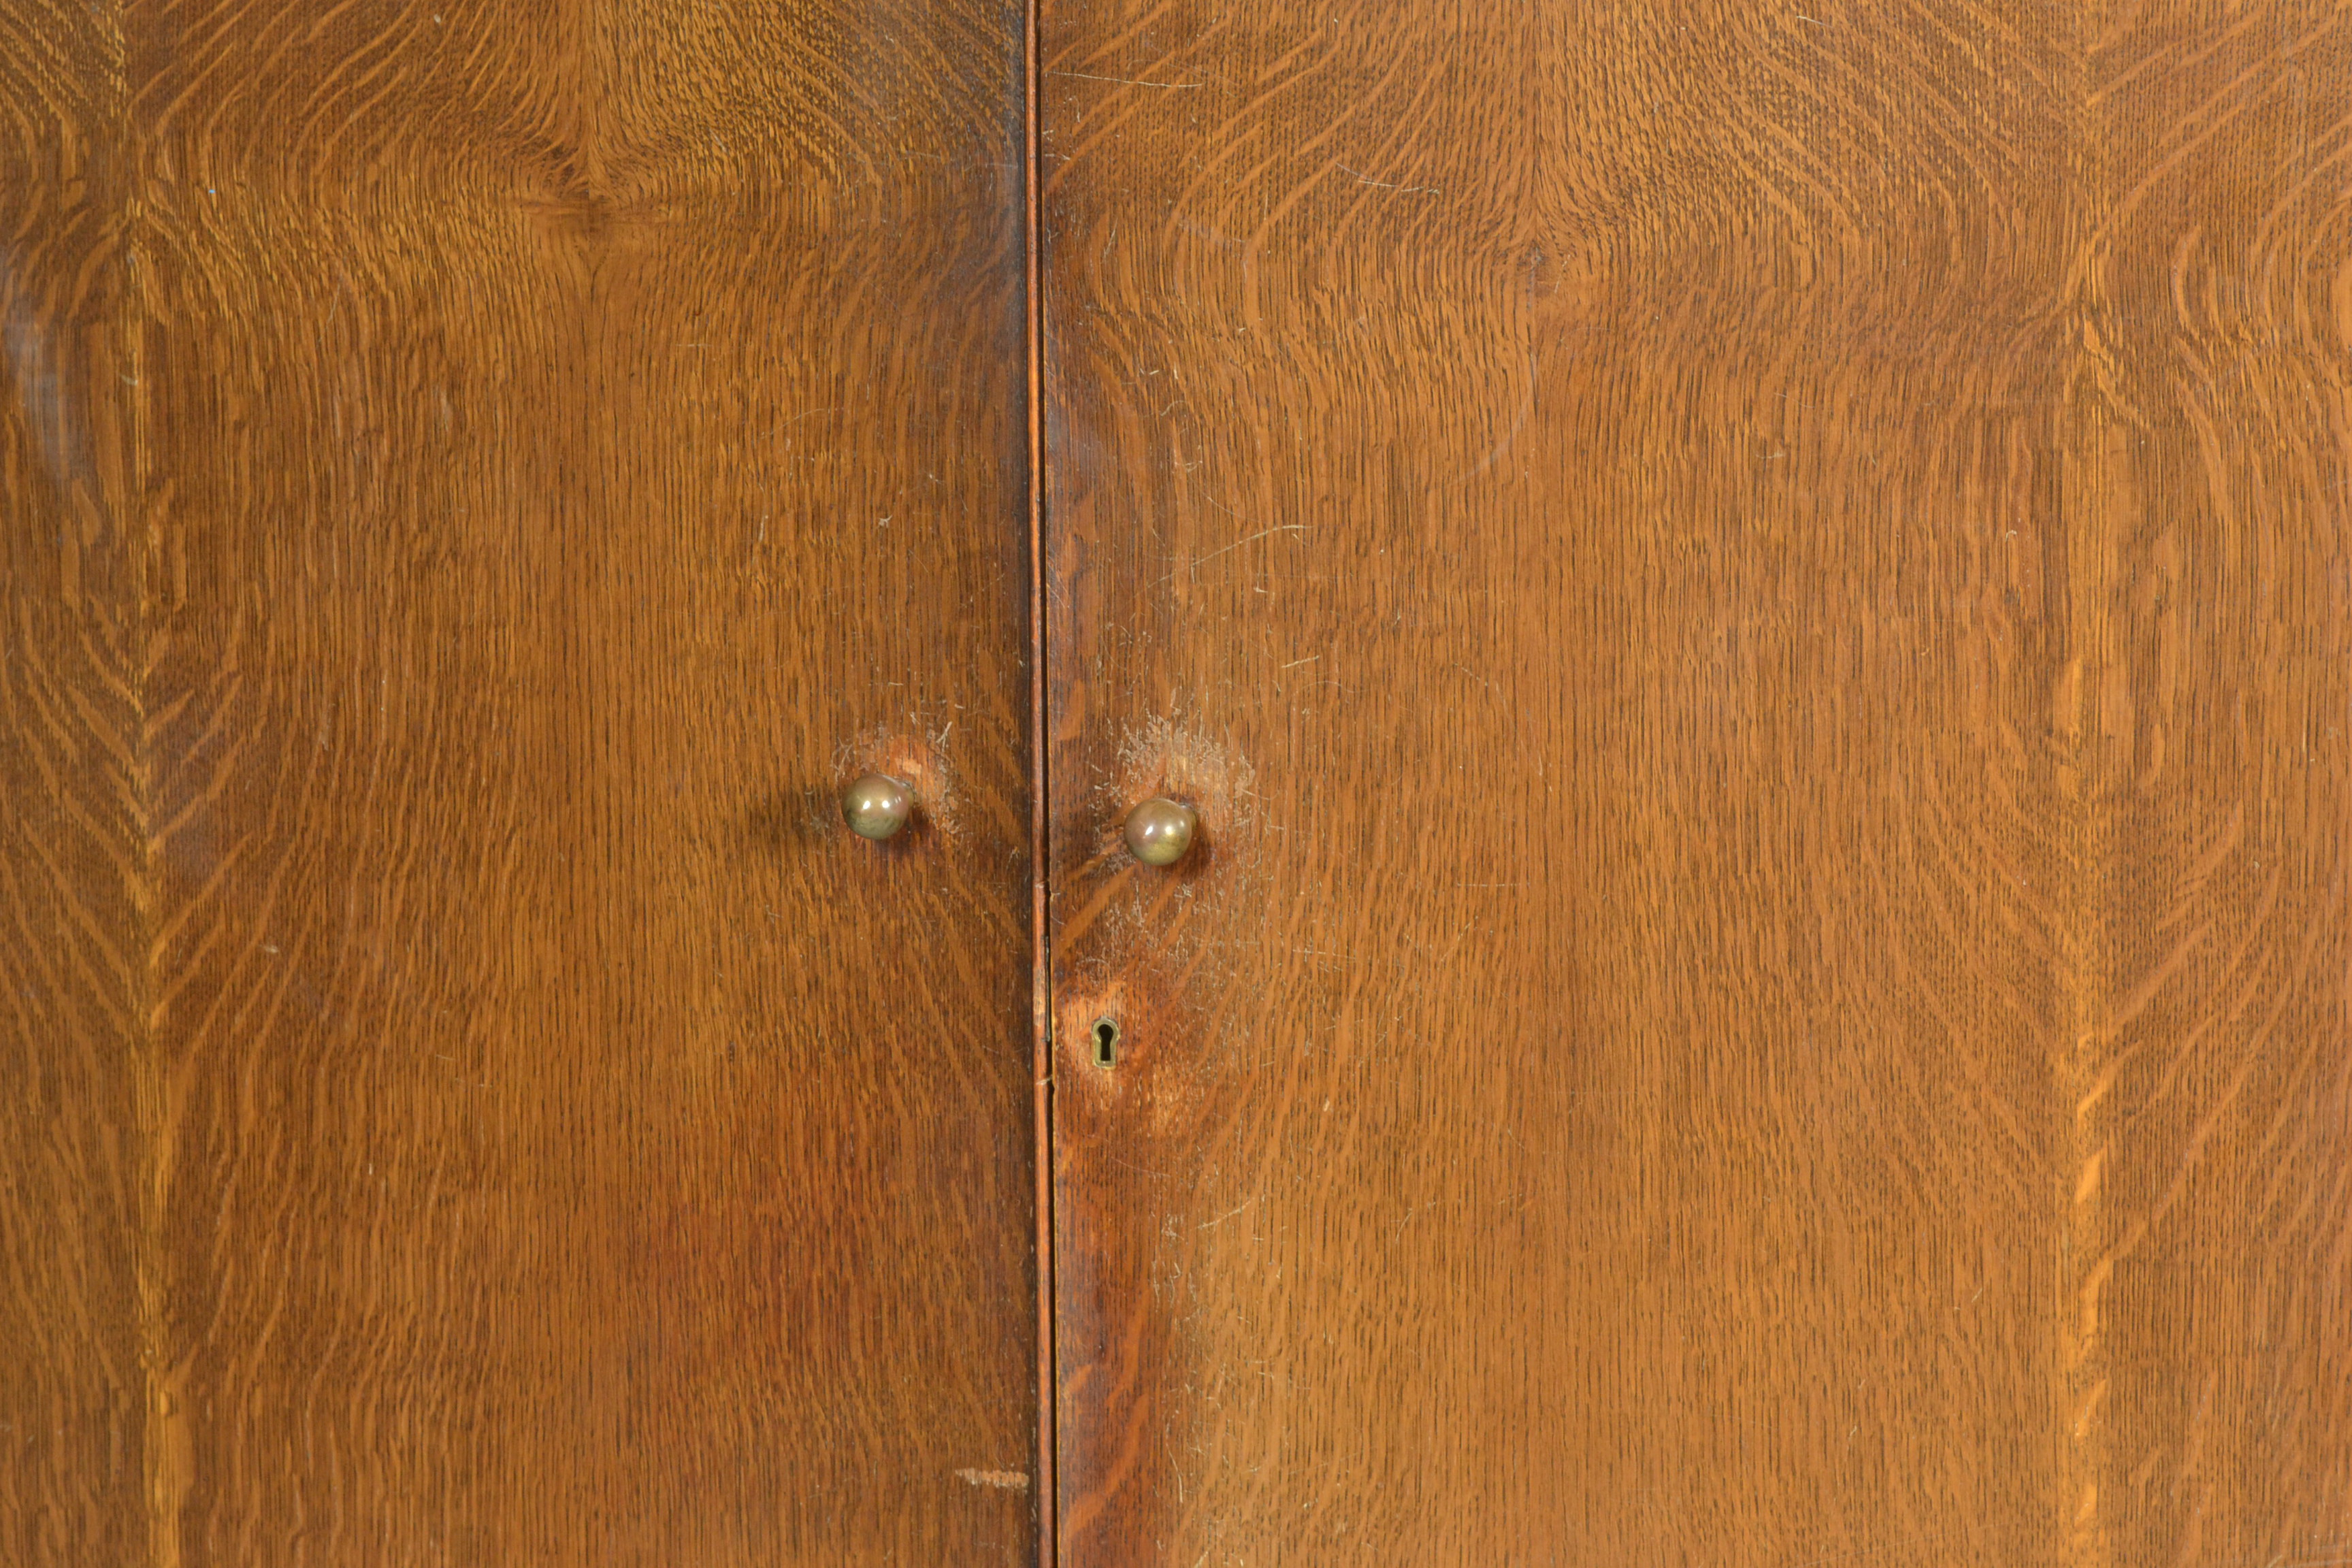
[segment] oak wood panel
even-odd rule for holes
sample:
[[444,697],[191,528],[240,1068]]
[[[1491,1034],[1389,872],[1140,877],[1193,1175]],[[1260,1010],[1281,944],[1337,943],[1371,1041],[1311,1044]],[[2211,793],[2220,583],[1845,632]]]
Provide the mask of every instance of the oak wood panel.
[[124,743],[140,724],[133,693],[140,582],[129,549],[122,402],[107,392],[126,371],[120,323],[126,285],[122,190],[117,163],[124,108],[118,39],[83,7],[61,5],[12,14],[0,31],[0,1559],[33,1564],[142,1561],[142,1457],[149,1413],[142,1301],[143,1198],[136,1139],[144,994],[139,963],[142,887],[129,867],[140,837],[131,805],[139,767]]
[[[1304,4],[1045,0],[1041,37],[1061,1523],[1064,1563],[2316,1564],[2352,1551],[2352,1247],[2346,1130],[2346,343],[2352,331],[2352,32],[2323,5]],[[1172,875],[1138,867],[1118,845],[1119,811],[1160,788],[1198,802],[1204,844]],[[1088,1025],[1120,1023],[1118,1064],[1088,1063]]]
[[2352,538],[2345,506],[2352,450],[2352,19],[2335,7],[2115,7],[2090,35],[2072,273],[2076,289],[2067,416],[2067,614],[2052,710],[2071,819],[2069,1000],[2062,1074],[2073,1108],[2069,1238],[2079,1254],[2070,1336],[2084,1502],[2078,1555],[2119,1563],[2315,1563],[2352,1554],[2352,1063],[2346,877],[2352,863]]
[[[1030,1042],[1029,600],[1022,289],[1022,17],[1017,5],[793,5],[12,7],[70,46],[7,70],[11,184],[5,703],[8,1096],[6,1412],[0,1539],[11,1562],[65,1564],[987,1563],[1034,1557],[1036,1421]],[[877,763],[915,778],[923,813],[905,840],[874,847],[841,828],[830,792]]]

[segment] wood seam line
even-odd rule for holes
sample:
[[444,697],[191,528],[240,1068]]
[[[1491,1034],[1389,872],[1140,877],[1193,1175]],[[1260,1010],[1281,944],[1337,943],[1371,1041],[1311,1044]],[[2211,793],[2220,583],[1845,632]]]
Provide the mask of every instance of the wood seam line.
[[1047,673],[1045,643],[1047,576],[1044,526],[1045,475],[1043,406],[1043,292],[1039,188],[1042,171],[1039,102],[1042,0],[1024,0],[1023,14],[1024,295],[1027,428],[1031,632],[1030,638],[1034,1144],[1035,1250],[1037,1290],[1037,1475],[1035,1515],[1039,1568],[1054,1568],[1058,1559],[1056,1279],[1053,1195],[1055,1176],[1049,887]]

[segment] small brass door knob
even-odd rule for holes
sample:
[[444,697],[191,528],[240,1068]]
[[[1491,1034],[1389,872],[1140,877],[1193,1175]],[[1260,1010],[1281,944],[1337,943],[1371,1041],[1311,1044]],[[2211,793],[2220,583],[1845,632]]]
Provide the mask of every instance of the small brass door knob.
[[845,823],[856,834],[871,840],[887,840],[899,832],[909,819],[915,801],[908,785],[883,774],[867,773],[856,780],[844,791],[839,800]]
[[1124,824],[1124,839],[1138,859],[1153,866],[1168,866],[1181,858],[1189,850],[1197,831],[1197,816],[1192,808],[1164,797],[1155,797],[1140,803],[1129,811]]

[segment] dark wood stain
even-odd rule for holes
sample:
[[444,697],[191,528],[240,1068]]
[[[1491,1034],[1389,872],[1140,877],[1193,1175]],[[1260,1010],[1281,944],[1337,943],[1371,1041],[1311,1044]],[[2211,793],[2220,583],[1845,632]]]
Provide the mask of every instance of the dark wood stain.
[[[30,1564],[1017,1563],[1036,1553],[1027,433],[1023,404],[1023,17],[998,2],[101,7],[19,0],[0,40],[0,1560]],[[831,792],[877,759],[917,781],[922,817],[903,841],[870,847],[840,826]]]
[[[1041,80],[1063,1563],[2194,1564],[2330,1563],[2352,1542],[2345,824],[2352,798],[2344,504],[2352,319],[2352,23],[2305,5],[1447,5],[1045,0]],[[1207,856],[1163,876],[1116,848],[1118,813],[1164,779],[1201,801]],[[1117,1068],[1088,1065],[1088,1024],[1119,1021]]]

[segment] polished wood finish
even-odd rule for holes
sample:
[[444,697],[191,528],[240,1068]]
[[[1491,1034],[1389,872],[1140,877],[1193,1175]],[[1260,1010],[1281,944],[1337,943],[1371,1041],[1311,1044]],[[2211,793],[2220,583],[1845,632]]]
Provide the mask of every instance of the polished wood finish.
[[[1031,1022],[1030,602],[1024,396],[1022,9],[992,1],[106,7],[14,0],[0,35],[0,312],[8,359],[0,443],[0,1561],[29,1565],[967,1563],[1034,1561],[1037,1528]],[[835,796],[867,768],[913,784],[919,820],[885,847],[849,835]]]
[[[1374,4],[1044,0],[1041,56],[1063,1563],[2315,1565],[2352,1549],[2352,1165],[2347,1163],[2347,544],[2352,457],[2352,20],[2322,5]],[[1202,842],[1173,872],[1140,868],[1118,844],[1122,811],[1160,790],[1199,807]],[[1089,1028],[1119,1026],[1117,1065],[1091,1066]]]

